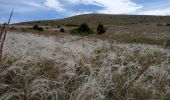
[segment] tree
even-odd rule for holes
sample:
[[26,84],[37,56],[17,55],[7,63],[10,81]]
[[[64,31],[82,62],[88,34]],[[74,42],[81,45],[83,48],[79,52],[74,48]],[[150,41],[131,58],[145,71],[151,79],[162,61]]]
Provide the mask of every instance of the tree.
[[102,34],[106,32],[106,28],[103,28],[105,27],[101,24],[99,24],[97,28],[97,32],[98,34]]

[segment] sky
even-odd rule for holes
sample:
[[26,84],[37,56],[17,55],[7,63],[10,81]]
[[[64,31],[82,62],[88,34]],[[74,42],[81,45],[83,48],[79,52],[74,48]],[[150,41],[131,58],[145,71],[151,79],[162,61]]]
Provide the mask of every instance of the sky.
[[14,8],[14,14],[12,18],[12,23],[22,22],[27,21],[40,20],[59,19],[65,18],[76,15],[92,13],[114,14],[120,14],[139,15],[170,15],[170,0],[0,0],[0,23],[3,23],[9,15],[12,9]]

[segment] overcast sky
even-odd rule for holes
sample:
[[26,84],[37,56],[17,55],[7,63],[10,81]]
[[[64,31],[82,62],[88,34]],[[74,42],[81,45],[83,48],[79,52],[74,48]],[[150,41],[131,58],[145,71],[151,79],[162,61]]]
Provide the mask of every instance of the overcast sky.
[[95,13],[114,14],[126,14],[145,15],[170,15],[170,0],[0,0],[0,23],[4,22],[9,14],[12,8],[14,8],[14,15],[12,21],[13,22],[18,22],[36,20],[56,19],[64,18],[67,17],[75,15],[90,13]]

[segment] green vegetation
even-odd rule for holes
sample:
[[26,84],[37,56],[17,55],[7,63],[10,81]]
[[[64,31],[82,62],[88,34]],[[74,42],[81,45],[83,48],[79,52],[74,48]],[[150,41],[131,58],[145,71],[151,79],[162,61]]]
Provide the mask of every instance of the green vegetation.
[[99,24],[97,28],[97,32],[98,34],[102,34],[106,32],[106,28],[103,28],[105,27],[101,24]]
[[170,23],[167,23],[166,26],[170,26]]
[[64,28],[60,28],[60,32],[65,32]]
[[137,34],[133,33],[114,33],[112,34],[108,34],[98,35],[94,35],[94,38],[98,38],[103,40],[107,40],[115,42],[124,43],[132,43],[147,44],[158,45],[166,47],[169,47],[170,45],[170,34],[169,36],[167,32],[167,34],[163,34],[159,33],[160,34],[144,33],[135,33]]
[[93,34],[93,32],[86,23],[84,23],[79,26],[79,27],[72,30],[71,31],[72,34],[83,35],[88,35]]
[[43,31],[43,28],[36,24],[33,26],[33,30]]

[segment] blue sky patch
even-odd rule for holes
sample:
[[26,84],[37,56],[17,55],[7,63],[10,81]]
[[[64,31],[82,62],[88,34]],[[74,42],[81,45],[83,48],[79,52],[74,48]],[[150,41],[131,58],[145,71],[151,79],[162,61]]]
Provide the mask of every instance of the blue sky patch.
[[125,14],[144,15],[170,15],[170,0],[4,0],[6,1],[1,0],[0,3],[0,23],[3,23],[9,15],[12,8],[14,8],[14,15],[12,19],[12,23],[19,22],[37,20],[58,19],[64,18],[68,17],[81,14],[91,13],[95,13],[114,14]]

